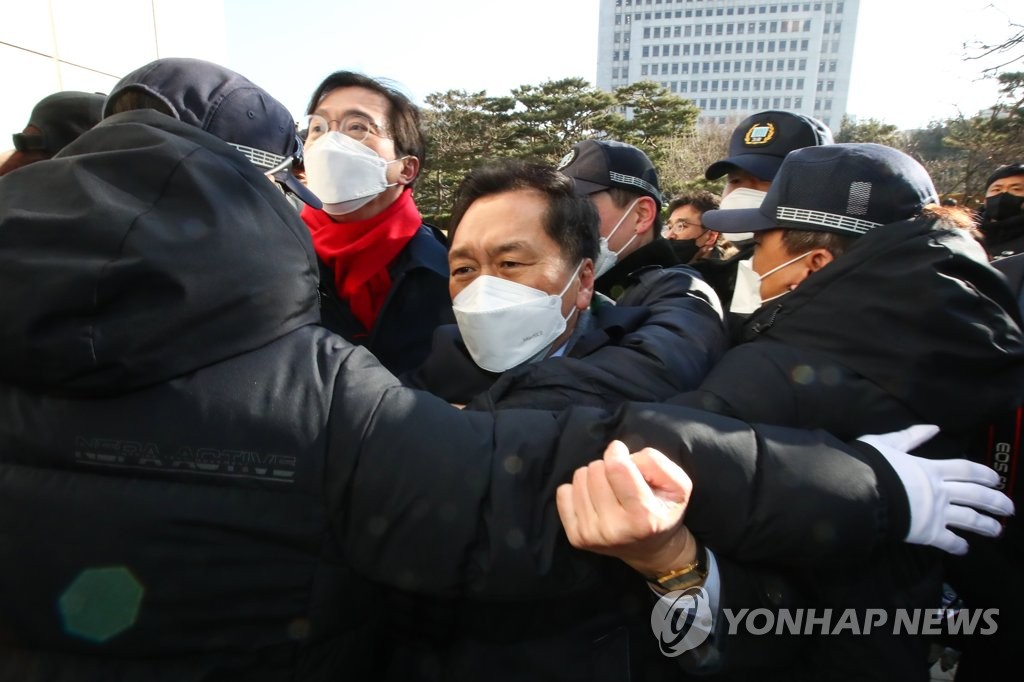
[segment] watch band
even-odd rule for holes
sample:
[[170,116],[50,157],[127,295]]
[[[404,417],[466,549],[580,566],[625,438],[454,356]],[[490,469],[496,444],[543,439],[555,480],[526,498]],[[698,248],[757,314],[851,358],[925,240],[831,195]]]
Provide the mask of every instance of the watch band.
[[696,538],[697,548],[695,560],[687,565],[673,570],[649,580],[652,584],[661,589],[669,592],[683,590],[703,584],[707,577],[709,570],[706,547]]

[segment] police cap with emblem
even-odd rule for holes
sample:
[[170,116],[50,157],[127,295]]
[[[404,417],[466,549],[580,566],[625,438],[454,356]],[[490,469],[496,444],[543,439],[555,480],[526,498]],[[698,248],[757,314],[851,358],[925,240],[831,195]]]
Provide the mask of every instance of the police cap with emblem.
[[911,218],[919,214],[926,205],[938,202],[937,194],[928,173],[921,164],[903,152],[890,147],[869,143],[849,143],[805,148],[794,151],[787,156],[760,206],[756,208],[706,211],[700,219],[707,228],[724,233],[762,231],[776,228],[828,232],[858,237],[875,228]]
[[797,149],[833,143],[833,136],[829,128],[822,122],[802,114],[775,110],[756,113],[744,120],[733,132],[729,146],[729,156],[710,165],[705,174],[706,179],[715,180],[736,169],[743,170],[761,180],[769,181],[773,180],[783,160],[788,153]]
[[557,169],[574,180],[576,194],[582,196],[614,188],[619,188],[653,198],[660,209],[663,202],[655,168],[646,154],[634,146],[620,142],[601,140],[586,140],[577,144],[560,161]]

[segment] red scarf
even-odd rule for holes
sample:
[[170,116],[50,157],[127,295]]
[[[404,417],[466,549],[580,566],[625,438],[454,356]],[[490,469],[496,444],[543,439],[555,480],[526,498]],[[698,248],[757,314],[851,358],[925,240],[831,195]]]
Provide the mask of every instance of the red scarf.
[[388,266],[412,238],[422,223],[422,218],[412,198],[411,189],[405,189],[395,202],[380,213],[362,221],[343,223],[336,222],[324,211],[305,206],[300,215],[310,229],[316,253],[334,273],[336,289],[341,299],[346,301],[354,314],[367,330],[371,330],[391,288],[391,281]]

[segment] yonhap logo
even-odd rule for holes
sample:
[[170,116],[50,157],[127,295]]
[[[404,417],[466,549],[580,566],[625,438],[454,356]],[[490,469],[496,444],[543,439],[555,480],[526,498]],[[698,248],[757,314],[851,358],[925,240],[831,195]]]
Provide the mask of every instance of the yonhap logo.
[[671,592],[662,596],[655,605],[651,617],[652,630],[659,641],[660,650],[665,656],[674,657],[700,646],[710,635],[713,625],[713,617],[707,592],[702,588],[698,587],[680,591]]

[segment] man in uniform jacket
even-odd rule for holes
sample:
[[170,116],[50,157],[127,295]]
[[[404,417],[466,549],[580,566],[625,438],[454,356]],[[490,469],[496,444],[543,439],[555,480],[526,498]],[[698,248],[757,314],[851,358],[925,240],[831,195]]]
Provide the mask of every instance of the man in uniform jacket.
[[[938,425],[944,434],[929,444],[931,457],[961,456],[974,429],[1020,402],[1024,367],[1024,343],[1016,300],[969,232],[946,220],[931,183],[922,166],[900,152],[880,145],[848,144],[805,148],[787,156],[760,209],[706,212],[705,224],[723,232],[754,229],[757,245],[746,283],[761,304],[745,324],[743,342],[728,351],[696,392],[672,400],[750,421],[805,428],[822,428],[843,438],[898,430],[919,422]],[[830,583],[815,603],[825,606],[893,607],[899,605],[925,608],[939,604],[940,572],[935,557],[908,547],[877,552],[866,565],[817,577],[814,584]],[[843,659],[844,674],[884,680],[898,670],[901,679],[926,679],[926,639],[874,636],[821,638],[801,661],[818,675]]]

